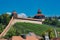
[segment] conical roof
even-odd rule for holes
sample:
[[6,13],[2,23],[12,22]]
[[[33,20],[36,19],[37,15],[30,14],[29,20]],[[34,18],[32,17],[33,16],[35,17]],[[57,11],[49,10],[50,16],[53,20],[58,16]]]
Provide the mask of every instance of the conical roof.
[[38,9],[38,13],[34,16],[44,16],[41,11],[42,10]]
[[42,13],[40,9],[39,8],[37,13],[40,14]]

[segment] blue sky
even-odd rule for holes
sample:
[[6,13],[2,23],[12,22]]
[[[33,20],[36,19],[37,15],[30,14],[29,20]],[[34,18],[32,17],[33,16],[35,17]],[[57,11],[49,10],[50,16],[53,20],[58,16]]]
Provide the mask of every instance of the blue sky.
[[11,11],[16,10],[18,14],[19,13],[24,13],[29,16],[33,16],[37,14],[37,10],[40,9],[41,9],[43,15],[44,14],[46,16],[60,16],[60,0],[0,0],[0,14],[7,12],[13,12]]

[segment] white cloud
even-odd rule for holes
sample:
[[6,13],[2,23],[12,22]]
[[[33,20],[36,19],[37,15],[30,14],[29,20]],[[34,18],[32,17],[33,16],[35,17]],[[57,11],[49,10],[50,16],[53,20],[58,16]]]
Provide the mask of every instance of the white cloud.
[[27,18],[27,15],[25,13],[21,13],[17,15],[19,16],[17,17],[23,18]]
[[7,14],[11,15],[11,12],[7,12]]

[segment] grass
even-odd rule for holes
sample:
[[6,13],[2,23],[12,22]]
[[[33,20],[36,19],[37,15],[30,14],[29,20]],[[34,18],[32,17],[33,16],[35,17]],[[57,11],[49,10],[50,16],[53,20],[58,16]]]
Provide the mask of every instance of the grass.
[[[51,26],[43,24],[38,24],[28,23],[22,22],[18,22],[16,23],[11,27],[9,31],[6,35],[6,37],[10,37],[16,35],[27,34],[29,32],[33,32],[38,35],[40,36],[45,32],[50,29],[52,29],[53,31],[54,27],[52,26]],[[60,28],[56,28],[57,31],[60,31]],[[54,34],[54,31],[53,32]]]

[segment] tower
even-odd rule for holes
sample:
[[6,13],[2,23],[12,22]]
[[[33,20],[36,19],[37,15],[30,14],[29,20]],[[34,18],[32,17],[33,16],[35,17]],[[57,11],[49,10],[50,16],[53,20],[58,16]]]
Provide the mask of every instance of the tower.
[[17,15],[16,11],[13,11],[12,14],[13,18],[17,18]]
[[42,13],[40,9],[38,9],[38,11],[36,15],[33,17],[36,19],[44,19],[45,17]]

